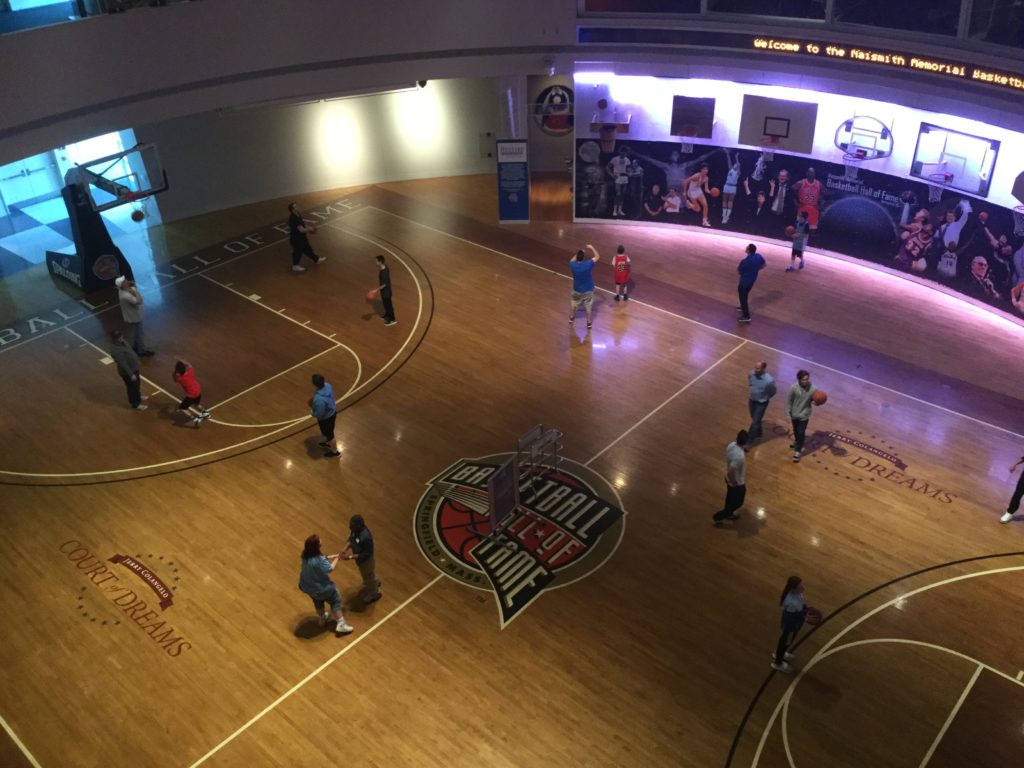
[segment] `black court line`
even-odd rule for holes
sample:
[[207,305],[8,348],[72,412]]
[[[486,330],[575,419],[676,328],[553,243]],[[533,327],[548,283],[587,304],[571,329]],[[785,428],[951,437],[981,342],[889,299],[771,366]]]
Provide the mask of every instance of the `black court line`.
[[[47,483],[0,480],[0,485],[27,487],[70,487],[121,483],[182,472],[242,456],[293,437],[301,432],[315,428],[315,423],[291,431],[287,431],[272,439],[232,453],[165,470],[156,470],[126,477],[117,477],[54,483]],[[428,273],[418,261],[407,252],[390,241],[373,235],[375,239],[393,248],[414,263],[420,271],[425,281],[430,301],[430,306],[425,326],[420,337],[402,361],[376,384],[357,397],[338,409],[339,413],[349,409],[377,390],[404,367],[412,358],[427,337],[431,326],[435,309],[434,292]]]
[[[857,603],[877,592],[900,582],[920,575],[957,565],[1009,557],[1024,556],[1024,550],[1003,553],[984,555],[947,562],[927,567],[902,575],[872,588],[853,598],[823,618],[820,624],[810,630],[791,647],[795,649],[799,647],[829,621]],[[738,727],[725,762],[724,768],[731,768],[734,757],[745,728],[762,695],[776,674],[773,669],[764,680],[747,709]]]

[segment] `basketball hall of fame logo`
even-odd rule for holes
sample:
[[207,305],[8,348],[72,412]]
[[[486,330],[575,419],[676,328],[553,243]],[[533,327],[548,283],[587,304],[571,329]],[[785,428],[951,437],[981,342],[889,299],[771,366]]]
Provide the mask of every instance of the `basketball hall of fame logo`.
[[557,469],[546,469],[531,478],[520,478],[518,508],[503,519],[498,531],[494,533],[489,514],[488,480],[512,455],[500,454],[458,461],[432,479],[419,502],[415,517],[415,534],[423,554],[442,574],[469,586],[495,593],[502,629],[545,591],[575,582],[598,569],[617,548],[625,529],[625,514],[615,488],[596,472],[578,463],[563,458]]

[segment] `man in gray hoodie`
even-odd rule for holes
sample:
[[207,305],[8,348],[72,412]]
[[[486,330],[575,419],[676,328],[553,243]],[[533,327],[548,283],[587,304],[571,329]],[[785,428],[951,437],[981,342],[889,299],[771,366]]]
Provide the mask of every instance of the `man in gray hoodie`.
[[314,396],[310,399],[311,415],[317,420],[323,438],[318,444],[327,449],[324,457],[337,457],[341,455],[336,445],[334,431],[336,416],[336,407],[332,387],[321,374],[313,374],[312,383],[315,389]]
[[810,381],[810,372],[800,369],[797,373],[797,383],[791,386],[788,392],[785,409],[787,417],[791,419],[794,441],[789,447],[795,451],[792,458],[793,462],[800,462],[805,439],[805,435],[811,412],[812,396],[817,390]]
[[140,392],[141,383],[139,358],[129,345],[120,330],[114,330],[111,334],[112,344],[110,354],[116,364],[117,370],[125,383],[129,402],[133,409],[141,411],[146,410],[147,406],[142,402],[149,398]]

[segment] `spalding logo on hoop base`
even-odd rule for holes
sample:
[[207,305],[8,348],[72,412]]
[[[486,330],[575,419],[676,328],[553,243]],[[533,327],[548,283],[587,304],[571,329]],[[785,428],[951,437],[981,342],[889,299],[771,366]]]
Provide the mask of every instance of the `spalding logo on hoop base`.
[[520,507],[498,534],[490,535],[487,488],[488,479],[511,455],[498,454],[475,459],[461,459],[431,480],[418,505],[415,517],[415,534],[422,553],[442,574],[469,586],[495,593],[502,628],[546,590],[562,587],[583,578],[598,569],[617,548],[625,529],[625,512],[614,486],[590,468],[564,458],[557,470],[550,470],[520,484]]

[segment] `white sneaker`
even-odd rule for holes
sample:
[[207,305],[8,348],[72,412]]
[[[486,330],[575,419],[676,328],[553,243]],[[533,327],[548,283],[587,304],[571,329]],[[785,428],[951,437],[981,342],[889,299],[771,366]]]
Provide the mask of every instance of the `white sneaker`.
[[354,628],[346,623],[344,619],[340,619],[336,624],[335,631],[337,635],[346,635],[353,632]]
[[1006,512],[1000,517],[999,522],[1004,524],[1009,522],[1013,519],[1013,514]]
[[801,459],[801,452],[799,451],[795,451],[793,455],[792,460],[795,463],[800,461]]
[[702,226],[706,227],[710,227],[712,226],[707,218],[702,221]]
[[325,612],[318,617],[318,623],[320,627],[325,627],[329,619],[329,614]]
[[780,664],[777,664],[773,661],[771,664],[771,668],[776,671],[783,673],[792,673],[793,667],[784,661]]
[[191,420],[192,425],[197,428],[200,426],[202,420],[201,417],[196,416],[198,417],[193,417]]
[[[791,653],[787,652],[784,655],[784,661],[789,662],[793,660],[795,656]],[[774,661],[774,651],[771,655],[772,660]]]
[[393,326],[397,324],[397,320],[392,320],[384,323],[384,325],[388,327]]
[[147,401],[149,398],[149,396],[145,395],[140,395],[140,400],[143,401]]
[[306,271],[306,269],[300,265],[293,265],[292,270],[294,272],[302,272]]
[[319,264],[327,260],[327,257],[323,256],[319,256],[316,261],[315,263]]
[[200,415],[200,418],[204,420],[212,417],[212,414],[207,410],[203,410]]
[[136,406],[134,406],[134,409],[138,411],[142,411],[147,410],[148,406],[144,404],[140,404]]

